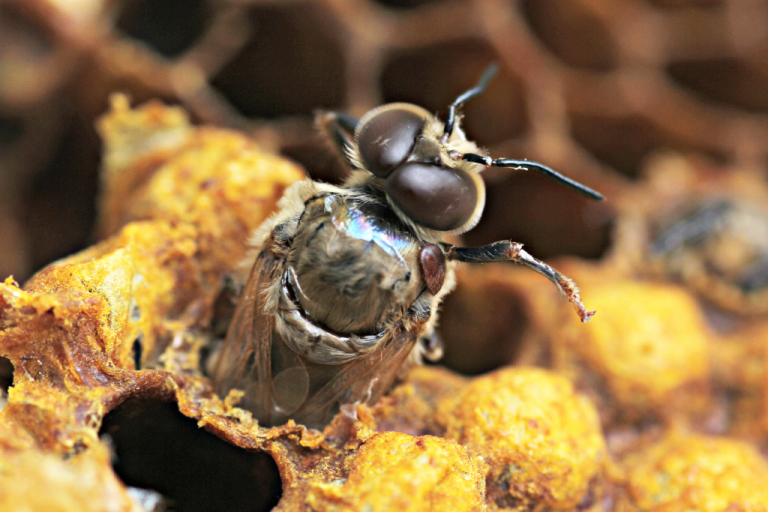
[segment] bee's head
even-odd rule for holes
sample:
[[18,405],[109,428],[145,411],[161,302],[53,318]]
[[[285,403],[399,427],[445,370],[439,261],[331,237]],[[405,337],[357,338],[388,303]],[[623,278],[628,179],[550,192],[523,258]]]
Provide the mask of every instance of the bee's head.
[[[461,130],[455,129],[458,121],[457,111],[464,103],[482,93],[499,68],[495,64],[488,67],[481,77],[477,85],[458,96],[448,109],[448,115],[444,124],[423,108],[408,103],[392,103],[371,110],[356,123],[354,133],[356,149],[350,160],[353,165],[360,166],[385,182],[385,189],[389,201],[403,221],[434,231],[460,233],[471,229],[479,220],[485,204],[485,186],[478,173],[480,166],[503,167],[536,171],[594,200],[603,200],[601,194],[539,163],[505,158],[497,159],[482,155],[474,144],[466,140]],[[348,148],[353,144],[345,142],[344,146]]]
[[468,169],[475,165],[452,160],[445,141],[440,136],[435,127],[440,125],[430,113],[421,107],[405,103],[392,103],[373,109],[361,118],[355,130],[355,138],[362,166],[377,177],[385,180],[385,189],[389,200],[397,210],[415,224],[432,230],[444,232],[462,232],[472,228],[480,218],[485,203],[485,189],[481,177]]

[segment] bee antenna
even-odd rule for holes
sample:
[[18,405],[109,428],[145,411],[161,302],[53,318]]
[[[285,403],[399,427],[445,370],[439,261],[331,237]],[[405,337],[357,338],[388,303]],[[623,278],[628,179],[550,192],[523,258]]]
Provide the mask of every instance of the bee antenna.
[[531,162],[526,160],[504,159],[493,159],[474,154],[468,153],[462,155],[457,153],[455,156],[460,159],[488,166],[532,170],[550,178],[571,189],[591,199],[599,201],[604,200],[604,196],[598,192],[584,185],[561,174],[548,167],[536,162]]
[[456,110],[462,106],[466,102],[478,96],[484,92],[492,79],[498,71],[499,67],[497,63],[492,63],[486,69],[475,86],[459,95],[449,107],[447,118],[444,127],[444,132],[441,138],[442,141],[447,141],[453,131],[456,118]]

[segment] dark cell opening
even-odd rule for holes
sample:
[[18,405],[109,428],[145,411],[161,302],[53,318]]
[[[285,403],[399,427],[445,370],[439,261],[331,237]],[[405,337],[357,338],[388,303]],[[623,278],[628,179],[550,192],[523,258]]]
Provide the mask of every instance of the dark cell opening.
[[569,0],[525,0],[522,4],[523,11],[535,33],[546,46],[563,61],[574,66],[600,71],[607,71],[616,67],[618,59],[618,51],[606,26],[580,2]]
[[273,117],[302,114],[311,116],[317,108],[340,109],[345,98],[345,80],[344,59],[340,35],[341,31],[331,16],[318,4],[293,4],[287,7],[277,5],[261,6],[250,11],[252,37],[240,53],[215,76],[212,83],[242,114],[251,117]]
[[646,0],[651,4],[658,7],[671,9],[697,7],[713,7],[720,6],[726,2],[726,0]]
[[[96,215],[96,196],[99,182],[98,175],[101,145],[90,118],[85,116],[75,115],[44,169],[36,174],[25,199],[27,207],[23,221],[25,231],[31,235],[30,243],[32,267],[36,269],[50,262],[70,254],[86,246],[90,240]],[[25,279],[19,276],[20,282]]]
[[710,101],[720,103],[750,111],[768,112],[768,95],[764,94],[768,86],[768,72],[758,66],[748,66],[746,63],[728,59],[712,59],[710,60],[672,63],[667,70],[672,79],[704,99]]
[[4,37],[6,44],[11,43],[8,47],[4,47],[4,51],[23,53],[25,60],[33,60],[42,61],[49,57],[55,46],[55,40],[40,13],[30,8],[23,2],[6,2],[0,5],[0,32]]
[[0,356],[0,393],[1,393],[7,396],[8,391],[13,381],[13,373],[14,367],[10,360],[4,357]]
[[330,145],[323,144],[319,142],[316,144],[299,144],[287,145],[280,150],[283,155],[296,161],[304,167],[309,175],[312,179],[334,184],[340,184],[348,176],[349,170],[343,163],[341,157],[335,155]]
[[696,147],[660,130],[649,121],[640,117],[618,118],[620,119],[597,116],[575,115],[572,120],[572,136],[588,151],[596,158],[628,177],[635,178],[639,177],[645,159],[655,151],[663,149],[674,149],[682,152],[693,151],[709,156],[714,162],[724,164],[733,158],[713,148],[705,147]]
[[611,166],[626,176],[634,178],[638,177],[642,168],[643,161],[661,142],[659,133],[646,121],[640,118],[626,119],[616,119],[593,116],[575,116],[572,121],[572,134],[579,143],[601,161]]
[[127,401],[104,417],[100,435],[109,436],[114,450],[114,470],[126,485],[160,492],[168,501],[172,510],[180,512],[254,512],[271,510],[279,501],[282,491],[278,470],[272,458],[263,453],[251,453],[231,445],[198,427],[196,421],[181,414],[175,404],[142,398],[135,398]]
[[484,213],[479,225],[465,235],[465,246],[482,245],[501,240],[511,240],[523,243],[528,252],[541,260],[558,256],[571,255],[589,259],[600,259],[610,246],[612,229],[615,213],[607,202],[596,202],[586,198],[567,188],[532,172],[512,171],[514,174],[493,183],[488,183],[487,199]]
[[[461,279],[456,291],[448,295],[442,306],[438,333],[444,345],[444,356],[438,363],[464,375],[475,375],[487,372],[514,362],[520,350],[524,332],[528,326],[528,316],[522,297],[507,285],[490,277],[484,265],[485,276],[474,279]],[[473,272],[479,272],[480,268],[468,270],[468,276]],[[488,265],[503,265],[501,262]]]
[[20,138],[24,131],[24,125],[20,120],[9,118],[0,118],[0,147],[10,145]]
[[430,4],[435,4],[445,0],[372,0],[378,3],[388,7],[392,7],[402,9],[409,9],[416,8]]
[[142,342],[142,336],[143,335],[139,334],[132,344],[132,352],[136,370],[140,370],[142,366],[141,364],[142,358],[143,349]]
[[117,27],[132,37],[147,44],[161,54],[167,57],[175,57],[190,48],[203,33],[210,13],[205,0],[133,0],[125,4],[118,18]]
[[[461,93],[474,86],[488,65],[499,60],[496,53],[486,41],[470,39],[438,44],[423,48],[398,51],[391,53],[385,63],[381,78],[383,98],[385,102],[403,101],[417,104],[438,115],[444,120],[450,103]],[[466,104],[462,126],[469,138],[485,147],[522,134],[527,129],[527,123],[522,82],[513,74],[502,67],[484,93]]]

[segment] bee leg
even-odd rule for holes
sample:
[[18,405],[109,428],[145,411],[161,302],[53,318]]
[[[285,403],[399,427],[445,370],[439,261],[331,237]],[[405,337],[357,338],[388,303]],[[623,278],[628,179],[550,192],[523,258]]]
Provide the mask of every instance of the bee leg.
[[449,107],[447,118],[444,127],[444,132],[441,138],[442,143],[448,141],[454,129],[456,118],[456,112],[465,102],[475,98],[484,92],[495,75],[499,68],[498,64],[492,63],[486,69],[476,85],[472,88],[459,95]]
[[414,352],[416,362],[421,363],[423,358],[431,362],[435,362],[442,358],[443,352],[443,343],[434,328],[436,318],[433,314],[431,303],[431,299],[423,299],[420,297],[411,307],[407,312],[409,319],[419,323],[427,324],[425,331],[418,341],[418,350]]
[[420,347],[421,355],[427,360],[431,362],[437,362],[443,357],[444,346],[442,340],[439,336],[436,331],[431,331],[433,332],[424,335],[420,340]]
[[579,290],[575,283],[569,278],[543,262],[535,258],[522,249],[522,244],[509,241],[501,241],[485,246],[466,248],[458,247],[448,244],[442,244],[446,257],[450,260],[472,263],[479,263],[509,261],[524,265],[528,268],[537,272],[546,277],[557,286],[560,292],[564,294],[574,307],[582,322],[588,322],[596,311],[587,311],[582,302],[579,294]]
[[334,147],[342,156],[347,164],[352,168],[356,167],[350,159],[350,153],[354,146],[352,138],[353,138],[355,129],[358,123],[358,119],[352,116],[343,113],[335,112],[320,112],[316,117],[316,124],[327,139],[332,142]]

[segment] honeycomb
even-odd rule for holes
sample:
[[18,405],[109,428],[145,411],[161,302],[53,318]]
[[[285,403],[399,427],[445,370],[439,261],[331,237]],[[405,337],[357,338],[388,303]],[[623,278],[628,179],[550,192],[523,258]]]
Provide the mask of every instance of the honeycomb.
[[[0,510],[335,510],[446,509],[580,510],[766,510],[768,432],[768,183],[768,1],[727,0],[113,0],[1,0],[0,13],[0,281],[0,329]],[[263,429],[237,406],[237,395],[216,397],[202,374],[211,341],[225,331],[233,294],[228,278],[243,257],[246,235],[270,212],[285,186],[303,175],[296,162],[313,178],[338,184],[346,171],[312,125],[316,109],[340,110],[357,116],[384,102],[410,101],[444,117],[449,103],[474,82],[491,61],[502,69],[485,94],[465,106],[463,128],[494,156],[537,160],[605,194],[607,202],[593,203],[533,174],[489,169],[486,213],[478,226],[463,237],[465,246],[510,239],[524,243],[530,253],[553,263],[581,285],[586,306],[599,311],[590,326],[581,326],[541,277],[505,265],[460,269],[457,289],[444,303],[440,326],[447,368],[417,368],[376,407],[349,407],[322,434],[293,424]],[[486,413],[541,449],[527,460],[492,429],[480,429],[471,394],[500,381],[500,396],[532,395],[516,409]],[[177,155],[179,139],[187,140],[186,165],[199,165],[200,175],[188,182],[180,164],[162,180],[156,169]],[[424,469],[425,456],[432,464],[408,502],[389,501],[393,488],[406,488]],[[106,111],[125,113],[124,124],[99,129],[125,138],[100,137],[96,122]],[[541,366],[521,384],[508,364]],[[209,183],[220,163],[232,159],[228,177]],[[563,413],[546,425],[534,406]],[[140,143],[149,132],[163,136],[145,148]],[[478,391],[477,401],[492,404],[493,392]],[[666,251],[678,230],[689,238]],[[149,115],[132,126],[127,120],[138,111]],[[588,457],[573,446],[589,439]],[[377,479],[403,483],[388,487],[371,485]],[[247,173],[260,166],[267,171],[256,179]]]

